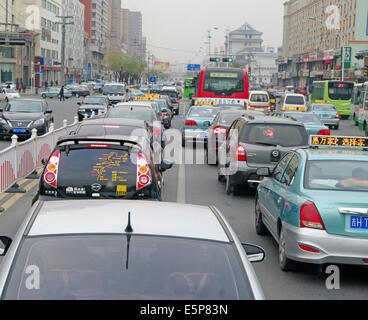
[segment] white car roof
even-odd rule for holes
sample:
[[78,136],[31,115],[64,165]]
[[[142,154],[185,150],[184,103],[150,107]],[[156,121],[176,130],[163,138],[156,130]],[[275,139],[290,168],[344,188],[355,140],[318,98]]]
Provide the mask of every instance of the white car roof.
[[118,103],[115,105],[116,107],[125,106],[133,106],[140,105],[138,106],[144,105],[142,106],[152,107],[151,103],[147,101],[143,101],[136,100],[129,102],[122,102]]
[[252,91],[251,90],[250,95],[253,94],[263,94],[268,95],[268,92],[266,91]]
[[135,235],[139,234],[161,236],[168,236],[203,239],[226,242],[230,241],[217,217],[209,207],[165,202],[132,200],[88,200],[73,200],[45,201],[35,219],[28,233],[29,236],[73,234],[124,234],[128,223],[128,212],[131,212],[131,226]]
[[304,95],[302,94],[290,93],[286,93],[285,96],[300,96],[304,98]]

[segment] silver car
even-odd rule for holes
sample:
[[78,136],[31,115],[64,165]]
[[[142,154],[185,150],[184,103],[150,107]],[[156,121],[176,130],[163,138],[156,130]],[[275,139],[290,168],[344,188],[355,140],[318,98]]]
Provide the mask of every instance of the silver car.
[[159,202],[120,200],[55,200],[57,201],[37,201],[30,210],[13,241],[5,237],[0,237],[2,246],[1,254],[5,256],[0,268],[0,298],[5,299],[84,299],[144,300],[148,299],[163,300],[242,300],[265,299],[250,261],[256,262],[264,260],[264,251],[258,247],[246,244],[241,244],[236,235],[217,208]]

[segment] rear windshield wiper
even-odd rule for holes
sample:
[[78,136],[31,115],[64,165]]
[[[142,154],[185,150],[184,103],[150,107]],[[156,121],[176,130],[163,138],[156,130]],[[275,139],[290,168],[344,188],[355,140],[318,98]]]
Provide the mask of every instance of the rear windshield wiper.
[[278,145],[276,144],[264,142],[259,142],[257,141],[253,143],[267,146],[271,146],[278,147]]

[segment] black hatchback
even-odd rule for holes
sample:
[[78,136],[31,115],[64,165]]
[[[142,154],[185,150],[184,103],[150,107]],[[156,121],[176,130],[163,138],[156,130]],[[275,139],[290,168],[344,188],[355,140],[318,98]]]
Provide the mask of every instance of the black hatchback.
[[172,162],[166,161],[159,161],[152,150],[148,139],[141,137],[134,138],[120,135],[116,136],[89,137],[83,136],[70,136],[59,140],[49,159],[43,159],[44,169],[40,180],[38,196],[40,196],[45,200],[60,199],[139,199],[162,200],[162,187],[163,183],[162,172],[172,167]]

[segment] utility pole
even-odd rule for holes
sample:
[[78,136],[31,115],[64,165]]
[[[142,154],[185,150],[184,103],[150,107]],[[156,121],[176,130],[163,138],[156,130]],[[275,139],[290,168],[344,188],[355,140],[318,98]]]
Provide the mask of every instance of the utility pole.
[[56,16],[57,18],[61,18],[62,20],[62,22],[57,22],[55,23],[62,26],[62,34],[61,53],[61,85],[64,85],[65,77],[65,43],[66,29],[66,25],[72,25],[75,23],[73,22],[67,22],[67,19],[73,19],[73,17],[71,16]]

